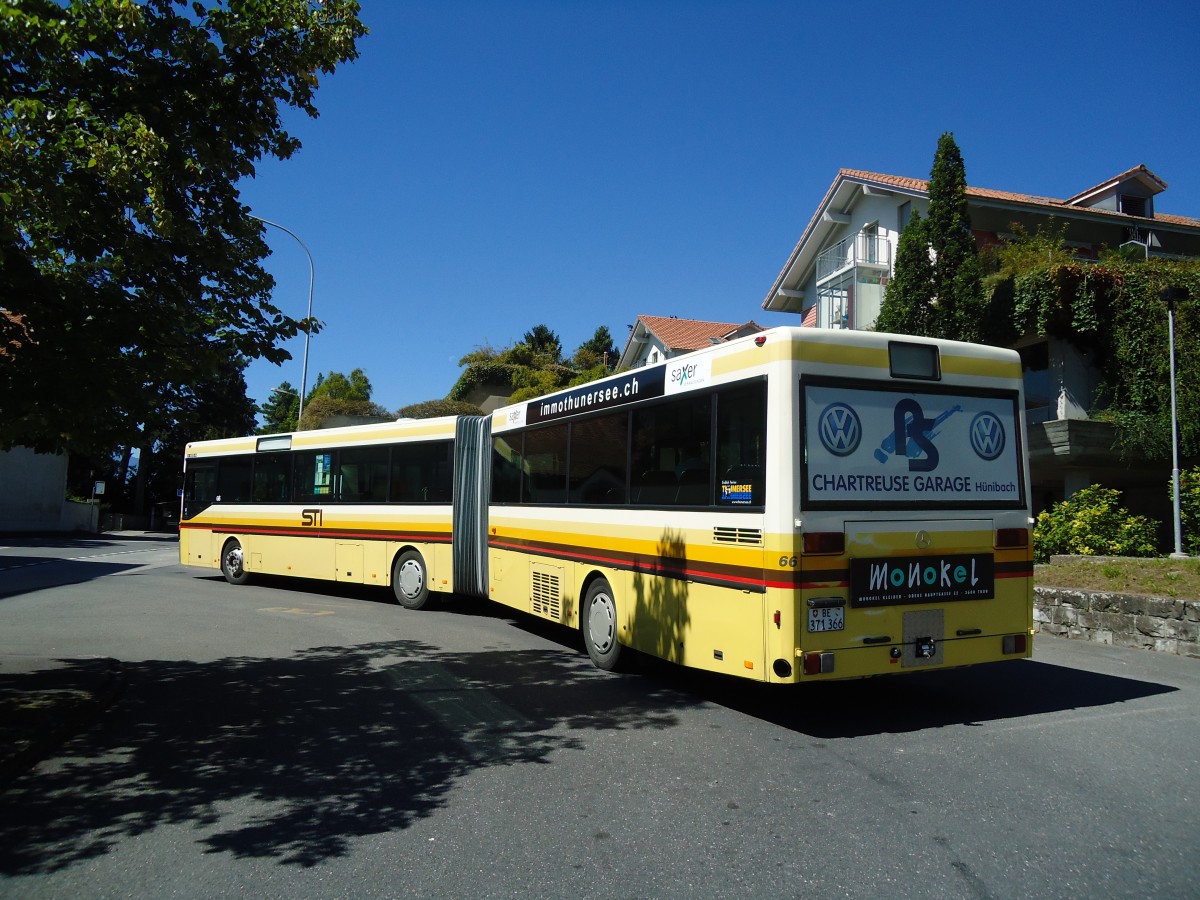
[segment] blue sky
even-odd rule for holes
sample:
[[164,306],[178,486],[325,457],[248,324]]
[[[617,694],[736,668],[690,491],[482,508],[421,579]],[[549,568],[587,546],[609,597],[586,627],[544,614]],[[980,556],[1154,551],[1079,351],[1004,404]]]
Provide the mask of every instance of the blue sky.
[[[940,133],[953,131],[973,186],[1064,198],[1142,163],[1170,185],[1155,210],[1200,218],[1200,135],[1195,57],[1200,21],[1191,2],[1131,3],[856,3],[506,0],[493,2],[361,0],[369,29],[358,60],[325,79],[317,95],[318,120],[291,114],[287,123],[304,146],[291,160],[263,162],[241,192],[252,213],[285,225],[303,238],[315,260],[314,314],[326,324],[309,346],[309,387],[319,372],[366,370],[377,402],[390,409],[446,395],[462,370],[457,360],[477,346],[506,347],[539,322],[558,333],[568,354],[606,324],[620,349],[637,314],[798,325],[794,316],[764,313],[761,302],[840,167],[926,179]],[[269,228],[276,303],[292,315],[303,316],[308,296],[308,262],[292,237]],[[250,396],[261,403],[281,380],[300,386],[303,339],[288,344],[295,359],[280,366],[258,361],[246,371]]]

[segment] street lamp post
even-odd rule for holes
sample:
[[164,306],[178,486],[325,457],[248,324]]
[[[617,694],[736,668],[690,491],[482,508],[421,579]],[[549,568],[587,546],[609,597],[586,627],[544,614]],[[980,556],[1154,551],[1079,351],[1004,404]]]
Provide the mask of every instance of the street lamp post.
[[1175,305],[1177,301],[1188,298],[1187,288],[1173,287],[1162,291],[1161,296],[1168,306],[1168,315],[1172,433],[1172,455],[1174,551],[1169,558],[1178,559],[1189,558],[1182,551],[1181,528],[1181,513],[1178,422],[1176,388],[1175,345],[1174,329]]
[[[284,231],[298,242],[307,256],[310,272],[307,314],[306,319],[311,320],[312,314],[313,292],[315,280],[315,268],[312,255],[303,241],[295,232],[280,224],[252,214],[247,214],[251,218]],[[306,326],[305,333],[302,372],[302,383],[299,398],[299,403],[297,419],[297,429],[302,416],[306,390],[310,335],[312,330]]]

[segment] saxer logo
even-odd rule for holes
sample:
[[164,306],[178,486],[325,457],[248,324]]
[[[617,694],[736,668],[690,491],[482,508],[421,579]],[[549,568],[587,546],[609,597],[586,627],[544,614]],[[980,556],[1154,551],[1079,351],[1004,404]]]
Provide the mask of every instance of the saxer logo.
[[665,393],[669,394],[689,390],[703,386],[710,381],[711,369],[711,357],[703,356],[698,359],[668,363],[666,367],[666,377]]

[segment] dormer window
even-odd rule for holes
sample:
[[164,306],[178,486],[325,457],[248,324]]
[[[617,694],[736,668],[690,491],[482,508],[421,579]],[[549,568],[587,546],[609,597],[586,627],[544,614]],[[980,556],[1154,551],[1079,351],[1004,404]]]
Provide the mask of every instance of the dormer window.
[[1120,195],[1120,211],[1127,215],[1144,218],[1150,217],[1152,214],[1149,209],[1149,202],[1148,198],[1126,194]]

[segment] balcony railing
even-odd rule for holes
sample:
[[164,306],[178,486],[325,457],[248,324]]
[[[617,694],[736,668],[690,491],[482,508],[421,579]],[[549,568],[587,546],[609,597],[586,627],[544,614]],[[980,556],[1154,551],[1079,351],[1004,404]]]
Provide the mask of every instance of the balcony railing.
[[887,271],[891,269],[891,245],[885,237],[867,232],[860,232],[839,242],[820,253],[816,262],[817,270],[816,279],[818,284],[855,266],[866,266]]

